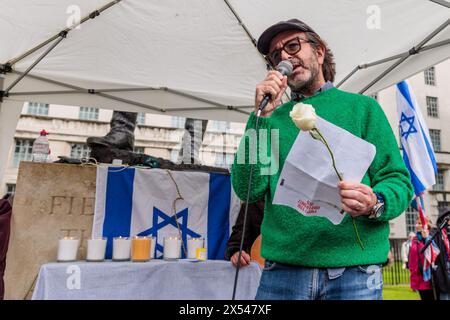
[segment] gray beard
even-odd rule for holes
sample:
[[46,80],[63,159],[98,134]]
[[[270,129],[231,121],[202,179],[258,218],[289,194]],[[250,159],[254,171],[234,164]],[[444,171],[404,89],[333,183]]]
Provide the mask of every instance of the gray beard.
[[305,94],[310,93],[311,90],[316,82],[319,75],[319,71],[317,67],[315,66],[310,68],[311,74],[310,78],[304,81],[298,82],[299,81],[296,82],[288,81],[288,84],[292,91],[301,93]]

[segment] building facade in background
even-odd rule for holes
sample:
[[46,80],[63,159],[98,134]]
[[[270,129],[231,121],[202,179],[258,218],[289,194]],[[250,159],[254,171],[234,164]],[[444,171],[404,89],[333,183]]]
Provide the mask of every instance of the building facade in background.
[[[86,107],[51,105],[28,101],[24,106],[16,131],[13,145],[11,149],[4,180],[0,187],[3,193],[14,193],[20,160],[30,160],[33,141],[39,136],[40,129],[48,130],[52,161],[58,160],[58,156],[66,156],[74,158],[88,157],[90,151],[86,144],[87,136],[104,136],[109,130],[109,124],[112,114],[112,110],[99,109],[94,106]],[[450,117],[450,59],[413,76],[409,80],[412,89],[416,95],[424,117],[430,131],[430,135],[436,155],[439,171],[436,177],[436,185],[425,194],[425,211],[435,222],[438,212],[438,208],[450,205],[450,186],[449,182],[450,154]],[[183,134],[185,118],[179,117],[139,113],[135,133],[135,151],[177,162]],[[210,166],[227,167],[231,165],[240,140],[244,132],[245,124],[220,121],[209,121],[202,147],[199,154],[201,163]],[[399,143],[399,132],[396,99],[396,87],[392,86],[373,95],[383,108]],[[417,213],[410,207],[404,214],[391,222],[391,238],[405,238],[409,232],[413,231]]]

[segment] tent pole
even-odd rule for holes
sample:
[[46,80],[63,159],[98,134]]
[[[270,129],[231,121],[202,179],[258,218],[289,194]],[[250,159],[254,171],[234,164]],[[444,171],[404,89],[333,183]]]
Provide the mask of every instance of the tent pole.
[[[374,66],[387,62],[400,58],[407,56],[409,52],[404,52],[406,53],[403,53],[386,58],[369,63],[356,66],[351,72],[336,85],[336,88],[340,86],[346,81],[357,71],[361,69],[365,69]],[[416,51],[420,52],[419,53],[442,46],[450,44],[450,39],[447,39],[430,45],[424,46]]]
[[[185,111],[217,109],[225,109],[247,114],[251,113],[241,110],[236,109],[250,107],[252,106],[227,106],[205,99],[200,98],[183,92],[165,87],[157,88],[127,88],[107,89],[103,90],[106,92],[138,91],[157,90],[163,90],[178,95],[190,98],[194,100],[216,105],[218,107],[194,108],[184,108],[164,109],[122,98],[103,93],[102,89],[87,89],[62,82],[48,79],[38,76],[28,74],[27,76],[34,79],[72,89],[73,90],[50,91],[18,92],[10,93],[9,96],[38,95],[63,94],[73,94],[78,93],[95,94],[103,97],[109,99],[123,102],[138,106],[155,111],[158,111],[163,113],[167,111]],[[22,75],[22,73],[14,70],[13,73]]]
[[407,55],[396,62],[387,69],[360,91],[358,92],[361,94],[368,90],[371,87],[388,74],[407,59],[412,55],[418,54],[418,50],[424,46],[424,44],[431,40],[431,39],[444,29],[450,24],[450,19],[448,19],[430,34],[426,37],[416,46],[410,49]]
[[15,58],[8,61],[8,64],[13,65],[31,54],[44,47],[58,38],[63,33],[67,34],[68,32],[77,27],[83,23],[98,16],[107,9],[120,2],[122,0],[115,0],[108,3],[102,7],[90,13],[79,21],[78,23],[72,26],[61,31],[57,34],[53,36],[36,46],[27,51],[21,55]]
[[[235,17],[239,23],[239,24],[244,30],[248,36],[255,48],[257,47],[257,42],[256,40],[252,35],[247,27],[244,23],[241,18],[233,7],[230,3],[229,0],[224,0],[225,3]],[[265,61],[267,70],[269,70],[273,69],[272,65],[269,59],[258,51],[260,55],[264,60]],[[286,92],[284,93],[285,97],[289,100],[290,100],[290,98]]]
[[150,110],[157,111],[163,113],[165,113],[167,110],[150,105],[142,103],[127,99],[121,98],[106,94],[100,93],[95,93],[96,95],[109,99],[117,101],[122,102],[133,105],[145,108]]
[[357,66],[346,76],[335,86],[338,88],[354,74],[359,70],[362,68],[359,64],[358,66]]
[[5,96],[5,91],[3,90],[4,86],[5,75],[1,73],[0,74],[0,109],[1,111],[1,106],[4,98]]
[[[408,55],[409,51],[404,53],[396,55],[367,64],[359,65],[360,69],[363,69],[381,64],[387,62],[400,58],[402,58]],[[450,44],[450,39],[448,39],[432,44],[433,45],[424,46],[416,51],[419,53],[438,47]]]
[[[400,58],[408,57],[412,49],[407,52],[399,54],[386,58],[369,63],[356,66],[352,71],[339,82],[335,87],[339,87],[359,70],[364,69],[384,63]],[[450,44],[450,39],[446,39],[446,40],[441,41],[416,49],[417,53],[419,53],[442,46]]]
[[[0,99],[0,167],[0,183],[3,183],[3,180],[7,165],[8,158],[11,147],[14,140],[14,136],[17,125],[24,102],[8,100]],[[5,75],[0,73],[0,93],[3,89],[5,84]],[[0,186],[0,190],[2,189]]]
[[40,56],[16,79],[4,90],[4,96],[8,96],[10,90],[18,84],[35,66],[46,56],[64,39],[66,38],[67,33],[61,32],[60,37],[55,43],[54,43]]
[[449,8],[450,8],[450,2],[443,0],[429,0],[431,1],[446,7]]

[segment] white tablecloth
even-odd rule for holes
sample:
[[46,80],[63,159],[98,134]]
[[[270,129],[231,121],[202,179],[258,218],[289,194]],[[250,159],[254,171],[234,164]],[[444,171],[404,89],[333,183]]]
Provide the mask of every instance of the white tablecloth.
[[[68,263],[51,263],[42,265],[38,277],[32,299],[36,300],[41,299],[152,299],[178,300],[213,300],[217,299],[230,300],[232,296],[235,273],[235,269],[229,261],[214,260],[199,262],[194,262],[186,260],[171,261],[157,260],[151,260],[147,262],[87,262],[83,261]],[[261,275],[260,267],[255,263],[251,263],[251,265],[243,268],[239,271],[238,285],[236,293],[236,299],[254,299]]]

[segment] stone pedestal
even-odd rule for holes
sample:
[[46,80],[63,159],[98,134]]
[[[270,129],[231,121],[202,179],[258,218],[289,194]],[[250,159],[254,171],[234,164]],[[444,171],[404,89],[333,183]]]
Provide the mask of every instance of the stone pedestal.
[[62,235],[79,236],[81,240],[78,259],[84,259],[86,254],[86,240],[91,234],[95,202],[96,166],[87,166],[45,163],[21,162],[19,170],[13,209],[11,227],[11,235],[7,259],[5,279],[5,299],[26,299],[30,298],[35,279],[41,265],[48,262],[56,261],[58,240]]

